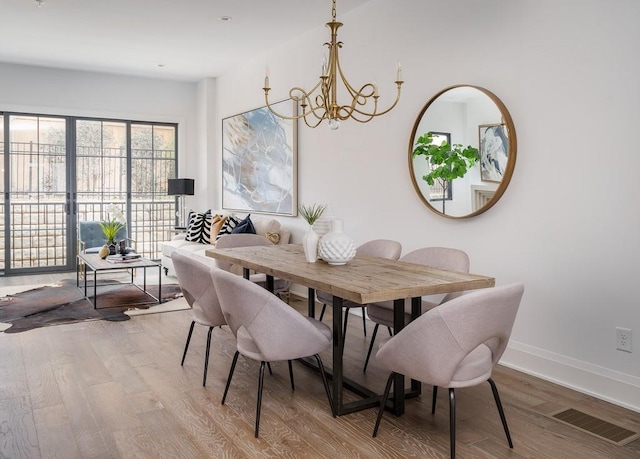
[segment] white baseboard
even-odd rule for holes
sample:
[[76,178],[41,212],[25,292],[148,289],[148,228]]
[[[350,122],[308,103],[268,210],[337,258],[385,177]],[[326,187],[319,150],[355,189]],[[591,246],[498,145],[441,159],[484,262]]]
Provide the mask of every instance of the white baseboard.
[[510,341],[509,345],[500,362],[502,365],[540,378],[640,413],[640,378],[612,370],[521,343]]

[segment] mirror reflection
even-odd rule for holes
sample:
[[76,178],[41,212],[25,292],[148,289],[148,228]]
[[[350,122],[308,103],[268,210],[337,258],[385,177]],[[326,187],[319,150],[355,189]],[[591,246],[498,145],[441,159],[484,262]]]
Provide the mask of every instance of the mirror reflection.
[[516,148],[515,128],[505,105],[491,92],[483,88],[472,86],[453,86],[438,93],[426,104],[414,124],[409,147],[409,163],[413,185],[421,199],[430,210],[449,218],[465,218],[480,214],[492,206],[504,192],[508,184],[515,164]]

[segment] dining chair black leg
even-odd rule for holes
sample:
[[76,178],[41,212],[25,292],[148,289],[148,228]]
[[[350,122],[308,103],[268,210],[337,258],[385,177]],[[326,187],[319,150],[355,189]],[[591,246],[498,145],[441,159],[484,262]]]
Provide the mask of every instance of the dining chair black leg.
[[204,372],[203,379],[203,387],[205,387],[206,383],[208,368],[210,349],[211,335],[214,327],[210,326],[209,329],[207,339],[206,351],[205,356]]
[[292,361],[290,360],[288,360],[289,373],[290,375],[291,387],[292,391],[295,391],[294,380],[293,372],[292,367]]
[[323,364],[320,357],[317,353],[315,356],[318,366],[323,382],[328,399],[332,414],[335,419],[336,413],[331,394]]
[[273,375],[272,369],[270,363],[271,362],[267,362],[266,364],[269,371],[269,374],[272,375]]
[[327,305],[325,304],[323,304],[323,309],[322,307],[321,313],[319,319],[319,321],[322,321],[323,320],[323,316],[324,316]]
[[255,438],[258,438],[261,407],[262,395],[264,374],[264,370],[266,362],[262,361],[260,366],[258,388],[258,392],[256,413],[255,432]]
[[221,404],[224,405],[226,398],[228,390],[230,386],[231,381],[238,358],[239,354],[237,350],[234,355],[234,356],[230,370],[230,371],[226,384]]
[[387,327],[390,338],[391,337],[393,336],[393,332],[391,328],[392,327]]
[[194,330],[195,322],[196,321],[192,321],[190,327],[187,339],[185,346],[181,363],[181,367],[182,365],[183,367],[186,356],[193,330]]
[[456,425],[455,402],[455,392],[454,388],[449,388],[449,394],[450,416],[450,455],[451,459],[455,459],[455,435]]
[[380,407],[377,417],[373,432],[372,437],[376,437],[377,433],[386,404],[394,378],[395,374],[393,371],[388,378],[383,396],[381,400]]
[[376,322],[373,332],[370,344],[366,358],[363,370],[363,372],[366,372],[368,364],[373,347],[379,326],[378,322],[377,324]]
[[361,308],[362,312],[363,328],[364,337],[368,336],[367,335],[366,324],[366,318],[365,307],[363,307]]
[[433,414],[435,413],[437,397],[438,386],[433,386],[432,403],[432,409],[431,413]]
[[488,382],[490,383],[494,397],[500,416],[502,423],[510,448],[513,448],[513,445],[506,419],[497,388],[493,380],[489,377]]

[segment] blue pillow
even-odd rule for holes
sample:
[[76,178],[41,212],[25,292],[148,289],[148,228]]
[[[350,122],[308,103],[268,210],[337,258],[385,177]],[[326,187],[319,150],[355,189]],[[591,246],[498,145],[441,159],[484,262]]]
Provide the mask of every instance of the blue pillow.
[[231,234],[243,233],[247,233],[256,234],[255,228],[250,218],[250,215],[247,215],[247,217],[239,222],[236,227],[232,230]]

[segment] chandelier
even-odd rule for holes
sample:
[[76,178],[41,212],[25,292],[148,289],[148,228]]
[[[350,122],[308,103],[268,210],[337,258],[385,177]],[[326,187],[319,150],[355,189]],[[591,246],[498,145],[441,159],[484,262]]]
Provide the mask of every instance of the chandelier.
[[[268,108],[276,116],[286,119],[303,119],[306,125],[312,128],[318,127],[323,120],[328,120],[328,124],[331,129],[338,129],[341,121],[351,119],[363,123],[367,122],[376,117],[387,113],[395,107],[399,100],[403,81],[401,65],[398,63],[396,80],[397,90],[396,98],[391,106],[380,112],[378,108],[378,89],[375,83],[366,83],[357,90],[348,82],[343,72],[339,61],[338,50],[342,47],[343,43],[337,40],[337,31],[343,24],[336,21],[336,0],[332,0],[332,20],[325,25],[331,30],[331,41],[324,44],[329,50],[329,58],[323,57],[322,69],[319,81],[309,92],[300,87],[294,87],[289,90],[289,97],[298,104],[303,112],[292,116],[288,116],[277,113],[270,105],[268,95],[270,89],[268,72],[265,76],[264,85],[265,100]],[[339,83],[347,91],[343,91],[350,99],[344,104],[339,104],[337,100]]]

